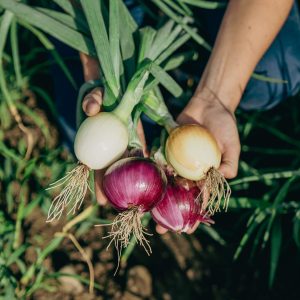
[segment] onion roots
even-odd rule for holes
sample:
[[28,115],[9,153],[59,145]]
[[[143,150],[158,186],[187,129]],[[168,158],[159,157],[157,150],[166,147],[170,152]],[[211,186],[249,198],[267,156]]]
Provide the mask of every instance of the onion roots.
[[72,213],[73,215],[79,209],[83,201],[88,188],[89,188],[88,182],[89,174],[90,169],[86,166],[80,163],[79,163],[77,167],[68,172],[66,176],[51,184],[47,190],[56,188],[62,185],[66,185],[65,186],[58,196],[56,196],[52,202],[48,212],[48,216],[46,222],[51,222],[57,220],[59,220],[65,208],[69,208],[68,214]]
[[207,210],[210,214],[210,215],[214,215],[215,212],[221,211],[220,206],[221,208],[222,200],[223,198],[223,210],[227,211],[228,206],[231,193],[230,187],[224,176],[216,169],[213,166],[206,174],[206,178],[201,181],[201,193],[203,196],[201,197],[203,202],[202,205],[203,210]]

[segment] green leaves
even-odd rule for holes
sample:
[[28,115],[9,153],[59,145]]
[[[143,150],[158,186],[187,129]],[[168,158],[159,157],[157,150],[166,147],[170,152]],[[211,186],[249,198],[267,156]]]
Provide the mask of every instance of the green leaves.
[[77,50],[90,55],[95,56],[95,49],[93,43],[89,38],[84,36],[80,33],[63,24],[63,23],[56,20],[42,12],[29,6],[14,0],[0,0],[0,7],[8,10],[22,20],[27,22],[32,25],[40,29],[56,38],[62,42]]
[[181,95],[182,91],[181,87],[180,87],[174,79],[159,66],[157,64],[153,63],[151,69],[151,74],[172,94],[176,97],[178,97]]
[[81,4],[88,22],[90,30],[92,35],[98,58],[100,62],[101,68],[108,84],[115,97],[118,97],[119,93],[119,88],[118,81],[115,74],[111,51],[105,24],[101,11],[100,2],[92,0],[81,0]]
[[282,244],[282,230],[281,221],[279,217],[277,217],[272,228],[271,237],[271,244],[270,265],[269,285],[270,289],[273,285],[277,268]]
[[163,12],[178,24],[182,26],[182,27],[198,44],[202,46],[206,49],[210,51],[211,50],[211,46],[197,33],[196,33],[194,29],[184,23],[183,18],[179,16],[170,9],[171,8],[162,1],[158,0],[152,0]]
[[222,8],[226,6],[227,4],[224,2],[211,1],[193,0],[178,0],[178,2],[182,2],[188,4],[198,7],[206,9],[213,9]]
[[117,84],[117,89],[120,90],[120,74],[122,69],[121,64],[122,64],[120,52],[120,25],[121,27],[120,21],[119,4],[119,0],[110,0],[109,19],[109,35],[110,51],[112,59],[113,67]]

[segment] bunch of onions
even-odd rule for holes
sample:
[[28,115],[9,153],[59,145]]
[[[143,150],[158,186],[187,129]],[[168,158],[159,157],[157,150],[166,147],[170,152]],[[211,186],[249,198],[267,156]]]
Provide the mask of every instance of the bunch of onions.
[[208,225],[212,224],[214,222],[209,218],[208,214],[203,211],[199,202],[194,200],[201,194],[200,189],[196,186],[190,188],[186,188],[181,185],[173,184],[169,183],[164,197],[162,201],[161,201],[152,209],[151,214],[156,223],[169,230],[179,233],[186,232],[194,228],[197,222],[204,223]]
[[122,159],[113,164],[105,173],[103,181],[103,186],[104,192],[112,206],[120,212],[112,224],[112,228],[108,236],[111,240],[110,245],[113,241],[118,252],[129,245],[131,233],[133,234],[139,244],[143,246],[147,253],[151,254],[151,248],[149,242],[145,236],[147,233],[141,222],[141,216],[155,207],[162,199],[165,193],[167,183],[167,179],[164,173],[152,160],[144,158],[133,157]]
[[127,149],[129,141],[129,135],[127,126],[129,122],[131,114],[134,108],[140,101],[145,83],[149,75],[149,66],[147,66],[136,73],[129,84],[125,93],[119,105],[111,112],[102,112],[94,116],[86,118],[79,128],[76,135],[74,146],[75,154],[78,160],[78,165],[64,177],[56,182],[50,185],[50,189],[65,185],[60,194],[54,198],[48,212],[47,222],[51,222],[60,218],[65,208],[69,207],[68,213],[75,213],[80,207],[83,201],[88,188],[88,181],[90,170],[96,170],[105,168],[109,166],[121,157]]

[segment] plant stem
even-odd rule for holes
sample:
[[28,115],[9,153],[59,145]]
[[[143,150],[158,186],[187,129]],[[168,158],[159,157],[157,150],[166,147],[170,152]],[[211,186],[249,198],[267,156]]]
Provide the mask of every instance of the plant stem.
[[284,178],[288,178],[296,176],[300,176],[300,169],[296,170],[279,172],[268,173],[260,175],[246,177],[232,181],[230,184],[230,186],[232,186],[250,182],[253,182],[263,180],[279,179]]
[[147,79],[148,79],[149,75],[149,69],[151,65],[151,64],[147,65],[141,70],[143,71],[138,71],[134,76],[129,84],[125,93],[120,103],[113,111],[113,113],[119,117],[123,122],[123,123],[127,125],[128,120],[134,108],[140,101],[143,93],[143,89]]
[[17,216],[15,233],[13,247],[15,249],[19,248],[21,241],[21,237],[22,221],[24,214],[24,210],[26,201],[28,197],[28,185],[25,185],[21,187],[20,194],[20,202],[18,207]]

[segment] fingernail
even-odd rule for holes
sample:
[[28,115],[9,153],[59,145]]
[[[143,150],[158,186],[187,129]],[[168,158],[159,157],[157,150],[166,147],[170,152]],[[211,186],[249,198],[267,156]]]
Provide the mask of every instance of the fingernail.
[[86,113],[88,116],[92,116],[96,114],[100,111],[100,107],[98,102],[94,99],[90,99],[87,104],[86,107]]

